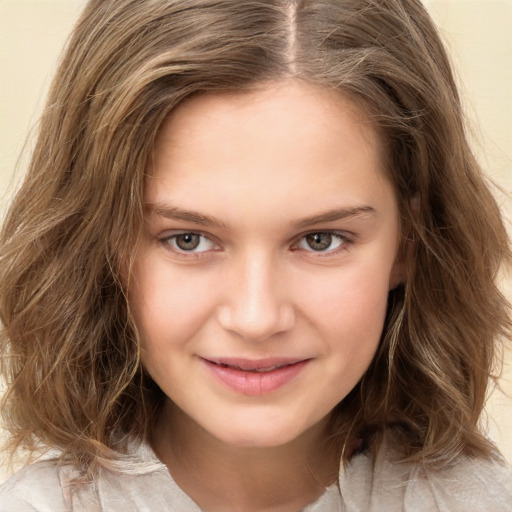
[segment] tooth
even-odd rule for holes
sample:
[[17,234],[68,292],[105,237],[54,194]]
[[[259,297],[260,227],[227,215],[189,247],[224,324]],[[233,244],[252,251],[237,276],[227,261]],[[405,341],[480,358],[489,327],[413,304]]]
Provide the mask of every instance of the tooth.
[[253,371],[260,373],[262,373],[269,372],[281,367],[280,365],[275,365],[273,366],[264,368],[260,368],[252,370]]
[[236,365],[230,365],[226,363],[216,363],[220,366],[224,368],[229,368],[241,371],[246,371],[257,373],[265,373],[273,371],[273,370],[287,366],[289,366],[289,364],[279,364],[263,368],[252,368],[254,369],[243,368]]

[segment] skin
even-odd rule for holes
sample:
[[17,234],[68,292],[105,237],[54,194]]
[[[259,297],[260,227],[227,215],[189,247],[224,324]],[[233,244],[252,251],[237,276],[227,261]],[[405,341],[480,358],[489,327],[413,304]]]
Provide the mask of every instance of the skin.
[[[338,477],[339,453],[325,445],[329,414],[358,382],[374,356],[383,329],[388,293],[402,278],[401,262],[396,261],[400,235],[399,213],[393,188],[382,167],[379,137],[355,106],[337,92],[299,82],[282,82],[240,95],[206,95],[191,99],[175,110],[161,129],[149,167],[145,193],[146,234],[134,264],[130,297],[141,336],[144,366],[169,399],[151,437],[153,447],[180,486],[205,510],[297,510],[315,499]],[[254,361],[275,357],[307,361],[297,374],[273,391],[255,395],[235,390],[220,381],[205,361],[234,357]]]

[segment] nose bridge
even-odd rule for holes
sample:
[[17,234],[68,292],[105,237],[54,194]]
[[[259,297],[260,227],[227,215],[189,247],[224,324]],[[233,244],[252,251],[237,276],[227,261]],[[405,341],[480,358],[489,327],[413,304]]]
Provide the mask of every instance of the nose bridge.
[[233,266],[225,304],[220,315],[220,320],[223,327],[238,334],[248,340],[263,340],[273,335],[290,329],[294,322],[294,313],[292,304],[287,292],[283,274],[271,254],[261,251],[249,251]]

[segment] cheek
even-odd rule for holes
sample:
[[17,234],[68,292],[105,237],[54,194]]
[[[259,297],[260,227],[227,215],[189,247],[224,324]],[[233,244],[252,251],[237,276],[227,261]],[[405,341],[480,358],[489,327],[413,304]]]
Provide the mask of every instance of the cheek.
[[332,403],[337,403],[350,392],[365,373],[373,359],[381,338],[386,314],[388,298],[388,281],[379,273],[371,273],[367,266],[364,271],[356,272],[340,277],[336,285],[333,281],[321,297],[317,295],[315,303],[311,306],[316,310],[316,318],[318,329],[322,332],[325,345],[326,356],[325,380],[331,384],[323,392],[330,397]]
[[147,349],[149,344],[153,346],[160,345],[166,345],[170,340],[174,344],[181,344],[189,340],[198,329],[202,326],[213,310],[214,304],[213,288],[205,277],[181,268],[177,269],[164,260],[147,257],[136,262],[133,273],[135,277],[129,296],[134,311],[136,323],[141,333],[143,346]]
[[317,280],[310,281],[305,288],[309,291],[303,298],[310,316],[316,318],[315,324],[324,326],[332,337],[340,336],[341,332],[344,336],[350,336],[353,341],[374,340],[380,338],[387,308],[389,281],[389,272],[378,265],[368,265],[363,264],[347,269],[335,269],[328,275],[324,276],[321,283]]
[[344,397],[357,383],[370,365],[380,342],[387,308],[388,296],[389,272],[379,264],[362,264],[334,270],[321,287],[318,281],[308,283],[308,302],[304,310],[309,322],[323,341],[322,353],[325,357],[324,379],[325,385],[322,392],[334,404]]

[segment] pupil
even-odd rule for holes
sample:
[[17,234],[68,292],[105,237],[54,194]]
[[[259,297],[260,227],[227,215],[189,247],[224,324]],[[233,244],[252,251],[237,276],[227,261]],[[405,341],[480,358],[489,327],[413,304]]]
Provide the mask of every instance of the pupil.
[[332,242],[332,235],[328,233],[314,233],[306,236],[306,240],[310,248],[316,251],[326,250],[331,244]]
[[176,243],[179,248],[183,250],[187,250],[189,251],[194,249],[198,247],[200,242],[200,236],[196,234],[190,233],[186,233],[176,237]]

